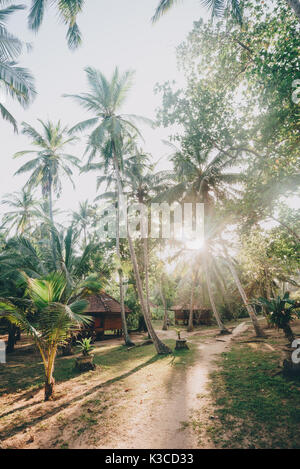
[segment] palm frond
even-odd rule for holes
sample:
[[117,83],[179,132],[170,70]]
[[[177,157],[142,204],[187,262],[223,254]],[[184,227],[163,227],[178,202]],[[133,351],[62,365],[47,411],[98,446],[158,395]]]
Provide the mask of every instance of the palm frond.
[[152,22],[154,23],[158,21],[162,15],[163,15],[171,8],[177,3],[180,1],[178,0],[160,0],[153,17],[152,18]]

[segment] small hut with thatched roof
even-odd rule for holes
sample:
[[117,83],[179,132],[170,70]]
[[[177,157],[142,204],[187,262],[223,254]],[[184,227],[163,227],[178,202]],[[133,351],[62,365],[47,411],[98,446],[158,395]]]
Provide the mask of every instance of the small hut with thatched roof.
[[[100,293],[96,294],[92,294],[86,297],[86,301],[90,302],[85,314],[92,316],[94,319],[93,329],[96,334],[100,338],[104,336],[105,331],[110,330],[116,335],[121,335],[122,333],[121,306],[119,302],[112,297],[106,293]],[[131,312],[129,308],[125,306],[125,310],[126,316]]]
[[[193,319],[194,325],[208,325],[212,324],[212,314],[210,310],[203,307],[199,305],[193,305]],[[179,324],[188,325],[189,316],[190,312],[190,305],[186,304],[181,305],[174,305],[171,309],[175,314],[175,324],[177,325]]]

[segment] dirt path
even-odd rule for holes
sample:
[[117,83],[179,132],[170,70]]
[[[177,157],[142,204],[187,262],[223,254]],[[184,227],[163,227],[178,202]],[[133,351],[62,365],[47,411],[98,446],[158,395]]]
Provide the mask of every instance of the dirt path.
[[151,373],[144,369],[140,371],[126,380],[126,385],[134,391],[131,398],[118,416],[117,433],[109,436],[108,446],[99,443],[98,448],[147,448],[190,449],[199,447],[196,435],[190,424],[193,411],[201,412],[201,407],[207,404],[209,397],[207,388],[209,373],[213,370],[216,357],[224,351],[233,337],[246,330],[248,326],[244,323],[234,329],[232,335],[222,337],[218,339],[212,338],[198,345],[194,364],[190,366],[183,366],[179,369],[170,362],[167,374],[165,368],[157,367],[152,368]]
[[[130,361],[124,363],[124,368],[100,368],[98,373],[91,372],[57,384],[57,399],[43,404],[43,389],[36,393],[22,392],[16,395],[9,394],[0,400],[0,419],[2,416],[3,439],[0,447],[7,448],[147,448],[187,449],[211,447],[210,443],[203,441],[199,442],[192,424],[193,415],[200,414],[203,421],[209,417],[203,408],[211,401],[207,387],[210,372],[215,368],[215,358],[227,348],[232,338],[247,329],[248,324],[244,323],[236,327],[231,335],[215,337],[216,331],[211,331],[208,336],[198,332],[186,335],[196,348],[194,353],[178,357],[170,356],[159,358],[155,356],[145,361],[140,359],[134,363]],[[162,339],[174,337],[174,331],[157,331]],[[108,348],[113,344],[107,343],[103,347]]]

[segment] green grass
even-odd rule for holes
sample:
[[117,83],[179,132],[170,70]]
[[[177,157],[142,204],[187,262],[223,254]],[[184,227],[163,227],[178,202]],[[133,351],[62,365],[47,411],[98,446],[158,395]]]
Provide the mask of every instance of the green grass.
[[211,375],[211,391],[214,399],[215,409],[212,423],[206,427],[206,431],[216,446],[228,448],[300,448],[300,381],[290,381],[278,373],[279,356],[275,353],[271,353],[254,350],[246,346],[234,346],[231,351],[223,354],[219,362],[220,369]]
[[[95,373],[105,374],[106,379],[118,380],[125,373],[131,373],[160,359],[162,359],[166,356],[158,356],[153,345],[149,344],[129,349],[123,346],[118,346],[111,348],[102,348],[94,351],[95,356],[94,362],[97,366]],[[2,366],[0,370],[0,394],[28,390],[33,391],[40,388],[44,385],[44,369],[39,355],[31,353],[24,356],[17,354],[13,359],[14,361]],[[84,377],[85,373],[81,374],[75,370],[75,363],[76,357],[62,357],[58,356],[55,363],[55,367],[54,376],[57,383],[66,381],[79,376]],[[169,339],[164,342],[174,351],[172,364],[177,365],[188,365],[193,363],[194,351],[195,346],[191,344],[191,350],[175,351],[175,340]]]

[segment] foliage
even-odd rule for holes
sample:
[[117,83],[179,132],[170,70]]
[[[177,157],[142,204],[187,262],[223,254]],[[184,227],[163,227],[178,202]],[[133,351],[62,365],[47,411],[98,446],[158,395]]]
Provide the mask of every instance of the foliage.
[[265,298],[259,298],[258,300],[259,304],[265,306],[269,314],[270,322],[280,329],[284,329],[296,316],[299,316],[299,311],[295,311],[295,309],[299,309],[299,305],[296,301],[291,299],[287,291],[283,296],[279,296],[279,295],[275,298],[269,300]]
[[90,354],[94,347],[92,346],[91,342],[91,338],[85,338],[80,341],[77,341],[77,343],[79,346],[80,352],[81,350],[82,355],[87,356]]
[[[55,359],[58,347],[66,344],[71,332],[75,332],[83,324],[88,324],[91,319],[82,314],[88,305],[88,301],[72,297],[75,293],[68,291],[68,284],[66,279],[62,273],[54,272],[43,278],[38,279],[31,278],[23,274],[24,279],[26,283],[26,291],[29,298],[22,301],[17,298],[12,300],[2,299],[0,304],[1,316],[7,319],[18,326],[33,338],[33,340],[41,355],[44,367],[45,379],[45,401],[52,397],[54,381],[53,374]],[[18,306],[19,301],[29,308],[31,314],[26,314]]]
[[[7,31],[7,24],[11,15],[18,11],[23,10],[26,6],[19,4],[14,4],[9,0],[0,0],[0,90],[20,103],[22,107],[26,108],[31,102],[35,96],[35,90],[33,77],[28,70],[19,66],[16,62],[26,45],[19,39]],[[11,123],[15,131],[17,131],[17,123],[15,119],[5,106],[3,102],[0,102],[0,113],[3,119]]]
[[[56,6],[57,12],[60,20],[68,27],[66,36],[69,48],[74,51],[81,43],[82,41],[81,33],[77,23],[77,15],[81,12],[84,5],[84,0],[56,0],[51,2],[51,7]],[[32,0],[32,5],[28,17],[28,27],[34,31],[38,31],[43,21],[47,4],[49,4],[49,0]]]

